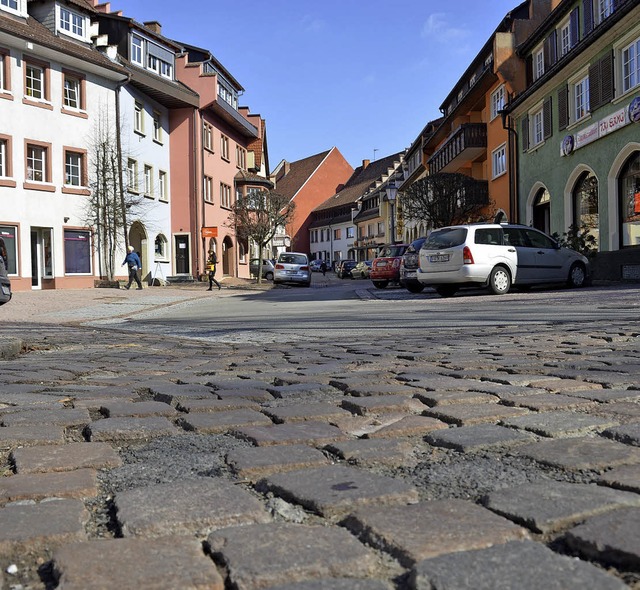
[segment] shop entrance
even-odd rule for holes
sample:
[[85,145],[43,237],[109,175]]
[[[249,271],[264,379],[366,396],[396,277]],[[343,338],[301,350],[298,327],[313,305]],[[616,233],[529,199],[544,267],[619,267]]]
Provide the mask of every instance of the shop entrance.
[[31,281],[32,289],[37,290],[42,289],[42,279],[53,279],[52,240],[52,228],[41,228],[31,227],[31,273],[32,279]]

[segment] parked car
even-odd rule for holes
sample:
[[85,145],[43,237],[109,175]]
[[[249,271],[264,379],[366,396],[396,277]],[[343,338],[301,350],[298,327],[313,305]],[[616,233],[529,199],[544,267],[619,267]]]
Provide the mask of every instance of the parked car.
[[311,261],[309,265],[312,272],[321,272],[322,260],[316,259]]
[[1,305],[10,301],[12,296],[11,285],[3,259],[0,255],[0,305]]
[[565,283],[573,287],[583,287],[590,279],[590,266],[587,258],[573,250],[561,247],[553,238],[536,229],[527,226],[512,224],[470,224],[447,227],[432,231],[421,247],[419,257],[420,264],[416,278],[424,285],[433,286],[442,297],[452,296],[462,287],[487,287],[493,294],[506,294],[512,285],[526,289],[533,285],[560,283]]
[[306,287],[310,287],[311,281],[311,272],[307,255],[303,253],[293,252],[285,252],[280,254],[275,265],[274,274],[274,284],[289,283],[299,283]]
[[351,277],[354,279],[365,279],[369,278],[370,270],[372,265],[372,261],[368,260],[364,260],[357,263],[355,267],[351,271]]
[[419,282],[417,278],[417,271],[419,267],[419,252],[422,245],[427,237],[419,237],[408,246],[401,260],[400,269],[400,276],[399,281],[401,286],[405,288],[412,293],[420,293],[425,289],[425,285]]
[[347,278],[351,278],[351,272],[355,267],[357,263],[355,260],[347,259],[339,263],[336,269],[336,277],[343,279]]
[[[274,276],[275,265],[273,261],[265,258],[262,262],[262,278],[269,280],[273,280]],[[257,277],[258,273],[259,259],[250,259],[250,274]]]
[[372,262],[372,266],[369,275],[375,287],[381,289],[386,288],[389,282],[398,282],[400,278],[400,264],[402,257],[409,244],[390,244],[382,247],[377,257]]

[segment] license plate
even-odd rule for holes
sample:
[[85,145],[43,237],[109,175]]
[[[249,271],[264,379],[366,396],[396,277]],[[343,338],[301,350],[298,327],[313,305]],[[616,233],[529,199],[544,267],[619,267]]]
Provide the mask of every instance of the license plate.
[[450,254],[438,254],[436,255],[430,255],[429,257],[429,261],[434,263],[443,262],[448,262],[450,258]]
[[376,263],[377,268],[378,267],[383,267],[387,265],[387,262],[385,261],[380,261]]
[[298,274],[298,271],[294,270],[288,270],[285,272],[289,275],[294,275]]
[[405,278],[408,279],[413,279],[417,278],[417,272],[413,271],[409,272],[405,272]]
[[5,295],[10,295],[11,293],[9,288],[4,285],[0,285],[2,292]]

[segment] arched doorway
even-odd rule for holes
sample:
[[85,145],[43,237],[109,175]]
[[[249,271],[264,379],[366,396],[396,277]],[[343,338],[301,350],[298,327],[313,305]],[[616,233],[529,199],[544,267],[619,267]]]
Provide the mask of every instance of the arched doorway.
[[550,192],[545,188],[540,188],[533,202],[533,227],[548,234],[550,233]]
[[620,235],[620,247],[640,246],[640,152],[635,152],[629,159],[624,166],[620,174],[618,192]]
[[140,273],[141,280],[148,282],[151,275],[150,261],[148,253],[148,241],[146,229],[143,224],[138,221],[131,224],[129,232],[129,243],[139,255],[142,263],[142,269]]
[[596,245],[599,250],[599,221],[598,198],[598,181],[595,175],[591,172],[585,172],[580,177],[576,183],[572,195],[573,217],[573,225],[576,230],[580,231],[584,231],[593,236],[596,241]]
[[226,236],[223,241],[222,246],[222,270],[224,276],[235,276],[234,269],[234,251],[233,242],[229,236]]

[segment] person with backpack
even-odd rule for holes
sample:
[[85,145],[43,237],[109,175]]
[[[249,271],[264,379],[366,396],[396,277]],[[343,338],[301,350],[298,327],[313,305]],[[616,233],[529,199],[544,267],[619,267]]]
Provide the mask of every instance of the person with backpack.
[[209,282],[209,286],[208,291],[211,291],[214,283],[215,283],[219,291],[221,288],[221,286],[215,278],[216,269],[217,263],[217,257],[214,250],[209,250],[209,256],[207,262],[207,266]]

